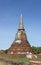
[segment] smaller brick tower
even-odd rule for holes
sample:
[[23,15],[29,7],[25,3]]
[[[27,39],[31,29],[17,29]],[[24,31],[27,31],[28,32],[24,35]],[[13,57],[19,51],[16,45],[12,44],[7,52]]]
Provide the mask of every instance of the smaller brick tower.
[[15,37],[15,39],[8,51],[8,55],[9,54],[14,57],[26,57],[27,55],[27,53],[32,53],[32,50],[30,45],[27,39],[27,38],[24,27],[23,22],[22,15],[21,13],[20,20],[19,27]]

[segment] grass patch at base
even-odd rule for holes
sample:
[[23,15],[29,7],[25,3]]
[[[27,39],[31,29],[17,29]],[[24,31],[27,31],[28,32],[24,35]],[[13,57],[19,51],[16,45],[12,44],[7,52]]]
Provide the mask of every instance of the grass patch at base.
[[36,58],[38,59],[33,59],[31,60],[37,61],[41,61],[41,58]]
[[41,61],[41,58],[33,59],[21,58],[13,58],[2,56],[4,57],[0,56],[0,59],[4,59],[9,61],[13,61],[16,60],[14,61],[25,62],[30,62],[31,60],[36,61]]
[[30,62],[30,60],[26,58],[13,58],[7,57],[3,56],[5,57],[0,56],[0,59],[4,59],[9,61],[12,60],[13,62],[13,60],[21,62]]
[[13,60],[16,60],[20,62],[30,62],[30,60],[26,58],[13,58]]

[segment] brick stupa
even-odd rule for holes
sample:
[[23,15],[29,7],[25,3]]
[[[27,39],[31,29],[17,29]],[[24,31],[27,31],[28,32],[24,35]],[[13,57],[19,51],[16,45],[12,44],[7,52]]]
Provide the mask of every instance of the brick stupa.
[[24,27],[23,23],[22,14],[20,17],[20,21],[18,30],[16,34],[15,39],[12,44],[8,51],[8,54],[16,58],[17,57],[24,57],[22,58],[26,57],[28,56],[26,55],[30,53],[31,55],[32,51],[31,46],[30,45],[27,39],[27,38]]

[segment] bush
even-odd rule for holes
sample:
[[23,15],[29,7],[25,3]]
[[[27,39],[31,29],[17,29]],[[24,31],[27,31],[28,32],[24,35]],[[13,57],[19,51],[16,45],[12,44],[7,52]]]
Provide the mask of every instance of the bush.
[[33,53],[36,54],[40,54],[41,52],[41,47],[36,47],[32,46]]

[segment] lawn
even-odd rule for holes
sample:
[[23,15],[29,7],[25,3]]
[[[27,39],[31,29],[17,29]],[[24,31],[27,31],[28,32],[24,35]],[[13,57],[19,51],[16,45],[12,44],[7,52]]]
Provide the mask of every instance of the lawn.
[[[26,58],[16,58],[4,57],[0,56],[1,61],[0,59],[0,65],[10,65],[6,62],[6,60],[12,62],[10,61],[14,61],[17,62],[15,61],[20,62],[24,62],[22,63],[26,62],[30,62],[30,60]],[[1,60],[4,59],[5,61]]]
[[30,60],[26,58],[13,58],[13,60],[16,60],[20,62],[30,62]]
[[16,58],[4,57],[0,56],[0,59],[4,59],[10,61],[14,61],[25,62],[30,62],[30,60],[26,58]]
[[30,62],[31,60],[36,61],[41,61],[41,58],[33,59],[21,58],[13,58],[7,57],[3,56],[5,57],[0,56],[0,59],[4,59],[10,61],[14,61],[25,62]]

